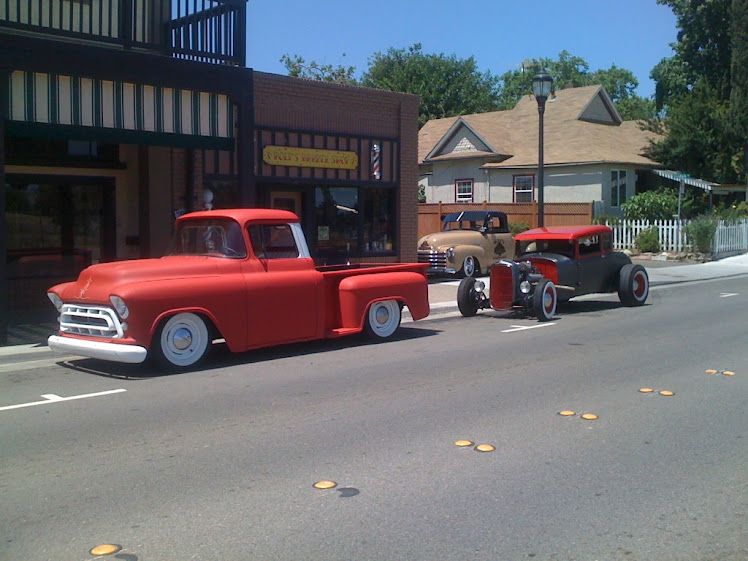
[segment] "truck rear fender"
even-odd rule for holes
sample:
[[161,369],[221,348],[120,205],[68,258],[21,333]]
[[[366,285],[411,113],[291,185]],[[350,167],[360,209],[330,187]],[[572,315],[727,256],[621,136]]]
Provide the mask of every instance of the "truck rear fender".
[[423,274],[414,272],[401,271],[399,272],[385,272],[350,276],[340,281],[339,288],[339,295],[341,327],[363,329],[366,311],[374,301],[395,300],[408,307],[413,320],[421,319],[429,315],[428,288],[428,283],[426,278]]

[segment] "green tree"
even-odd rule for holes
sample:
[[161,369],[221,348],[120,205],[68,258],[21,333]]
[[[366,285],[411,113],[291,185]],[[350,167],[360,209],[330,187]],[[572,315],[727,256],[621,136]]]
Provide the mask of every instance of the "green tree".
[[351,66],[345,66],[321,65],[314,61],[308,63],[301,56],[284,54],[280,59],[287,69],[289,76],[308,79],[317,80],[324,82],[351,85],[356,85],[357,82],[354,76],[355,71],[355,67]]
[[745,31],[748,26],[748,11],[745,6],[747,0],[711,0],[707,2],[690,0],[657,0],[672,9],[676,17],[678,29],[677,42],[672,44],[674,56],[663,60],[652,70],[651,77],[656,80],[656,103],[665,116],[662,123],[652,125],[667,134],[663,140],[652,145],[648,151],[649,156],[671,168],[675,168],[706,179],[722,183],[738,183],[745,154],[745,107],[732,110],[731,105],[738,96],[737,104],[745,103],[745,90],[734,95],[732,91],[736,84],[745,89]]
[[623,120],[652,119],[655,115],[654,102],[636,95],[635,91],[638,86],[638,82],[632,72],[614,65],[610,68],[590,72],[588,63],[584,59],[572,55],[564,50],[559,55],[557,60],[545,58],[528,60],[524,62],[521,69],[508,71],[500,76],[501,88],[499,103],[500,109],[512,109],[522,96],[532,94],[531,76],[543,69],[553,77],[555,90],[591,85],[603,85],[615,104]]
[[740,175],[742,167],[742,179],[748,183],[748,0],[732,0],[732,50],[731,71],[732,87],[730,99],[730,122],[731,132],[736,141],[738,147],[742,149],[742,155],[738,152],[734,158],[734,167]]
[[479,71],[474,58],[457,59],[455,55],[448,56],[423,53],[421,44],[415,44],[407,49],[397,49],[391,48],[385,53],[377,52],[370,58],[368,70],[363,76],[360,82],[361,86],[420,95],[419,126],[425,124],[428,120],[459,115],[494,111],[498,109],[498,79],[489,72],[483,73]]

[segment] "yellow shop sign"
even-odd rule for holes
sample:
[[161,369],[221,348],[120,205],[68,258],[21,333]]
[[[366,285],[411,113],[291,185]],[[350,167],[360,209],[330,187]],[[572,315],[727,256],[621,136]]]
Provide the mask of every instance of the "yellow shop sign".
[[263,148],[263,160],[265,164],[276,166],[305,167],[319,168],[346,169],[352,170],[358,167],[358,157],[355,152],[317,149],[298,148],[281,146],[274,146],[268,145]]

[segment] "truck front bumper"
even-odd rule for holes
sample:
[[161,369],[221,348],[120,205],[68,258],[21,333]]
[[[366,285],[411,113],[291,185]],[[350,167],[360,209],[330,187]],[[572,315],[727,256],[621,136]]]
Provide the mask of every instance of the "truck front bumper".
[[65,337],[53,335],[48,338],[48,345],[51,350],[63,353],[79,355],[86,357],[118,362],[129,363],[141,363],[146,359],[147,353],[147,349],[141,346],[110,343]]

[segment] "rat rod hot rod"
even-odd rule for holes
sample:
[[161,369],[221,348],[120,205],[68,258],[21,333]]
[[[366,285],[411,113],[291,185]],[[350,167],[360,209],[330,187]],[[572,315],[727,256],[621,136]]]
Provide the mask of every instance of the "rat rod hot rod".
[[617,292],[624,306],[639,306],[645,303],[649,289],[648,276],[644,267],[632,263],[627,255],[612,250],[612,230],[606,226],[587,226],[538,228],[515,235],[516,261],[503,260],[493,265],[490,274],[489,296],[485,294],[485,283],[474,278],[464,278],[458,287],[457,300],[459,309],[463,316],[474,316],[479,309],[491,308],[497,310],[518,309],[535,316],[541,321],[548,321],[555,315],[557,301],[565,301],[584,294]]
[[161,258],[96,264],[83,270],[77,281],[53,286],[47,294],[60,313],[60,333],[47,339],[52,350],[107,360],[139,364],[149,355],[169,367],[189,367],[202,359],[215,339],[224,339],[229,350],[236,352],[265,346],[343,336],[364,331],[375,339],[389,338],[400,325],[402,306],[407,305],[414,320],[429,315],[427,265],[416,264],[314,266],[297,216],[287,211],[262,209],[196,211],[178,218],[171,254]]

